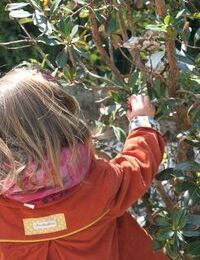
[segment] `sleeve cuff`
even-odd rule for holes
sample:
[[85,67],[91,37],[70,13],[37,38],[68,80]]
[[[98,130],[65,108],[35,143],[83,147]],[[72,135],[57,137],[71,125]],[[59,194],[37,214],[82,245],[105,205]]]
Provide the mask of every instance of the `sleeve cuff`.
[[138,116],[136,117],[135,117],[130,121],[129,126],[129,132],[133,131],[135,129],[141,127],[146,127],[151,128],[159,132],[160,132],[160,124],[155,120],[154,119],[154,118],[146,116]]

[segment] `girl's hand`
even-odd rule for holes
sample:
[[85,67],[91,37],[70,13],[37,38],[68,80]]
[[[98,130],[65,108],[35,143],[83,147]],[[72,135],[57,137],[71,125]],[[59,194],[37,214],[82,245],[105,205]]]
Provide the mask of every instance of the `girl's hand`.
[[154,106],[151,102],[148,96],[142,95],[132,95],[132,96],[128,98],[127,105],[127,110],[126,115],[129,121],[131,121],[134,117],[139,116],[145,116],[154,117],[155,115],[155,111],[156,111]]

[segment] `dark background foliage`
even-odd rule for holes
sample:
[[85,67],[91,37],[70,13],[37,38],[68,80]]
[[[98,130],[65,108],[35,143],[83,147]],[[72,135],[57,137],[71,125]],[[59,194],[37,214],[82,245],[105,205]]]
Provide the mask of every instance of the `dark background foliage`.
[[132,94],[148,93],[157,107],[156,119],[160,121],[166,144],[166,152],[158,174],[152,186],[142,199],[137,202],[130,210],[140,223],[145,226],[154,238],[153,246],[155,250],[163,248],[167,255],[172,259],[200,259],[200,246],[199,242],[200,232],[200,208],[199,204],[200,192],[199,141],[200,111],[199,107],[200,87],[200,2],[196,0],[191,1],[139,0],[132,1],[128,0],[91,1],[79,0],[35,0],[7,1],[3,0],[0,4],[0,69],[2,74],[20,63],[45,69],[59,78],[62,85],[79,99],[88,121],[95,130],[95,142],[98,153],[102,156],[108,158],[113,156],[120,150],[127,133],[127,122],[124,116],[126,97]]

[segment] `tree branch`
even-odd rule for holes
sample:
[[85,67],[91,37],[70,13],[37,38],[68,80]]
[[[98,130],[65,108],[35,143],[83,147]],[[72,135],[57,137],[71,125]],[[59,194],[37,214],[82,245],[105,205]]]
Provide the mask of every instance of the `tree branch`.
[[123,40],[124,42],[128,41],[128,36],[125,25],[123,19],[121,10],[120,9],[117,13],[117,17],[119,24],[122,35]]
[[131,6],[131,2],[133,1],[127,0],[125,1],[125,5],[127,10],[127,14],[128,20],[130,24],[130,28],[132,35],[135,33],[136,26],[136,22],[134,18],[133,17],[131,10],[132,10]]
[[170,197],[165,190],[161,182],[156,180],[154,180],[154,185],[155,183],[156,188],[160,194],[161,197],[166,206],[166,208],[169,210],[167,211],[171,211],[173,210],[175,206],[173,202]]
[[[177,91],[179,87],[178,82],[179,72],[175,56],[175,43],[174,39],[171,39],[169,33],[167,32],[168,33],[164,33],[165,37],[166,52],[168,63],[169,61],[169,71],[168,84],[169,92],[171,96],[175,96]],[[156,11],[159,16],[163,19],[167,14],[167,9],[166,5],[165,0],[155,0]]]
[[118,79],[123,82],[124,80],[120,72],[115,65],[111,60],[108,54],[103,47],[103,46],[99,33],[96,21],[96,18],[93,9],[93,1],[91,0],[90,2],[90,6],[88,6],[89,11],[89,15],[91,26],[92,36],[97,48],[97,49],[105,63],[107,64],[117,79]]

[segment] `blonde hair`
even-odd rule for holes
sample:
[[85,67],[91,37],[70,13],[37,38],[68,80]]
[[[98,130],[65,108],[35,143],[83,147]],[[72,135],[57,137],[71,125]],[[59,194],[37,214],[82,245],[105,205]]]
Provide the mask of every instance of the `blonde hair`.
[[0,79],[0,179],[2,180],[9,176],[15,177],[17,182],[21,183],[24,169],[28,163],[33,161],[37,163],[39,169],[44,163],[44,154],[48,158],[53,168],[53,173],[50,171],[55,186],[62,186],[62,182],[59,171],[60,167],[60,154],[62,147],[71,146],[74,155],[78,157],[78,151],[77,144],[82,143],[88,145],[92,157],[93,153],[90,130],[80,118],[80,110],[78,102],[72,96],[65,92],[56,80],[48,74],[28,69],[22,68],[13,70]]

